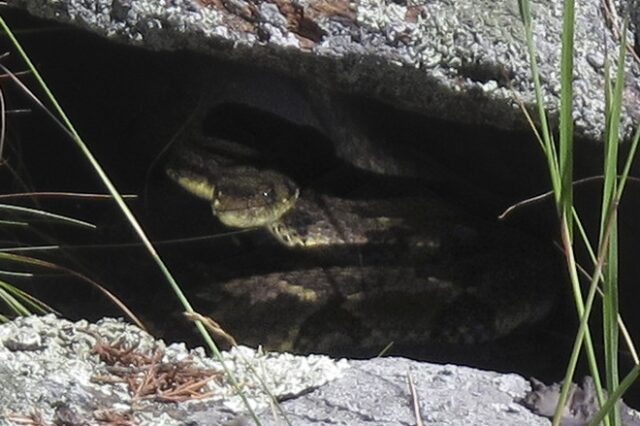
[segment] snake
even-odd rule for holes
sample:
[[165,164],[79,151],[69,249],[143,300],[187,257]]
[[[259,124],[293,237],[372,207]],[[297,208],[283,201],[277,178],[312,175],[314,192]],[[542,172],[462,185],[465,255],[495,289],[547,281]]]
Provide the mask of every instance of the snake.
[[214,140],[180,147],[166,167],[167,175],[187,192],[209,203],[214,216],[226,227],[265,229],[277,245],[289,252],[309,254],[311,260],[279,270],[255,273],[245,266],[239,275],[221,283],[212,283],[199,293],[214,319],[231,328],[231,332],[247,344],[262,345],[270,349],[300,352],[318,351],[335,354],[371,353],[392,342],[401,347],[438,343],[465,345],[497,340],[541,321],[548,316],[557,298],[557,279],[546,247],[532,238],[506,226],[475,217],[431,193],[387,195],[379,198],[369,196],[350,198],[300,188],[286,173],[275,169],[256,152],[230,141]]

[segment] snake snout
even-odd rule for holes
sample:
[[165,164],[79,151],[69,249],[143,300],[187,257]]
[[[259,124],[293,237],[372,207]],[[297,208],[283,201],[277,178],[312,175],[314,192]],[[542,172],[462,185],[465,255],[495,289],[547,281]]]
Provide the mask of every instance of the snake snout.
[[218,182],[212,201],[213,212],[224,225],[236,228],[245,228],[266,226],[278,220],[295,206],[299,193],[298,187],[287,177],[279,173],[267,170],[268,171],[258,171],[246,176],[235,176],[231,179],[222,179]]

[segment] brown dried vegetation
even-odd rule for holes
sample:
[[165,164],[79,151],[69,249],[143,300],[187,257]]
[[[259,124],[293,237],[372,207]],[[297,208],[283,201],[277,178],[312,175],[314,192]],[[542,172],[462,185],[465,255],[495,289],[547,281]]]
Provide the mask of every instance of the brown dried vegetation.
[[96,343],[90,352],[98,355],[101,360],[106,363],[109,376],[97,376],[93,378],[98,382],[126,382],[135,401],[145,399],[164,402],[178,402],[209,397],[214,394],[206,389],[206,385],[212,380],[222,380],[224,375],[219,371],[197,367],[191,360],[176,362],[163,362],[164,350],[156,348],[152,354],[146,354],[138,350],[135,346],[127,347],[119,343],[107,343],[99,336],[95,336]]

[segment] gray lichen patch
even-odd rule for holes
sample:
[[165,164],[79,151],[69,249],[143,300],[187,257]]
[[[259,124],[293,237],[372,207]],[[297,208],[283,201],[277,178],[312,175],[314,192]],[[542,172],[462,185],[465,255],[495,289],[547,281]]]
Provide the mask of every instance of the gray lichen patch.
[[[516,1],[500,2],[491,1],[359,0],[344,2],[329,0],[232,0],[174,0],[168,1],[88,0],[9,0],[8,5],[24,8],[34,15],[73,24],[112,39],[156,50],[188,49],[270,68],[318,86],[378,99],[398,107],[453,121],[490,125],[506,129],[521,128],[527,124],[515,101],[516,97],[530,107],[535,103],[522,25]],[[588,0],[576,5],[574,64],[574,117],[577,133],[601,140],[604,127],[604,58],[614,56],[620,44],[605,20],[599,0]],[[552,119],[556,116],[560,89],[559,76],[560,37],[562,29],[562,1],[532,1],[535,39],[544,93]],[[623,133],[630,135],[631,117],[639,111],[638,66],[629,60]]]
[[[49,316],[27,317],[0,326],[0,408],[0,425],[38,416],[47,424],[73,418],[74,424],[94,424],[100,419],[123,419],[139,424],[169,425],[182,424],[189,419],[209,419],[204,424],[216,424],[244,411],[244,406],[226,377],[220,363],[205,356],[203,349],[187,350],[183,344],[166,345],[136,327],[119,320],[105,319],[94,325],[83,320],[75,323]],[[267,407],[270,400],[263,389],[263,383],[277,399],[306,392],[340,376],[347,367],[346,361],[334,361],[324,356],[300,357],[287,354],[266,354],[243,346],[224,354],[224,362],[233,372],[252,406],[257,409]]]

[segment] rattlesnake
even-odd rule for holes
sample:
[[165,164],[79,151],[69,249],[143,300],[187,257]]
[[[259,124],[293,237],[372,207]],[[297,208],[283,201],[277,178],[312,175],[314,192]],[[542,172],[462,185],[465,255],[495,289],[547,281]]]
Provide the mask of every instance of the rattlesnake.
[[[394,195],[392,191],[379,198],[364,197],[346,198],[309,189],[301,191],[289,177],[260,160],[259,155],[232,142],[216,140],[212,151],[201,144],[180,146],[167,168],[168,175],[187,191],[210,202],[214,213],[223,224],[233,227],[264,227],[291,251],[313,253],[311,264],[258,274],[246,269],[227,282],[211,284],[198,295],[210,306],[211,315],[245,342],[285,350],[340,352],[344,348],[358,347],[373,351],[392,341],[402,345],[421,345],[427,342],[476,343],[497,339],[544,318],[553,306],[558,286],[548,249],[533,239],[501,224],[476,218],[425,191],[417,190],[417,195]],[[312,264],[319,258],[321,265]]]

